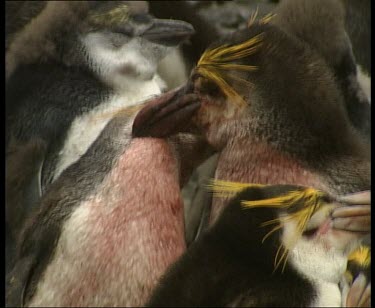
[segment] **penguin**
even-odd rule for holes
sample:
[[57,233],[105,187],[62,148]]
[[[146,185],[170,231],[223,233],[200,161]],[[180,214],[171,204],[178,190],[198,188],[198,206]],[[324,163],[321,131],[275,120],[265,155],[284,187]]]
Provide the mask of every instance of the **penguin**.
[[[332,71],[344,98],[344,103],[350,119],[354,125],[368,142],[370,142],[371,132],[371,116],[369,87],[365,85],[365,81],[363,71],[358,65],[354,53],[352,43],[353,37],[348,35],[348,30],[354,22],[353,20],[350,25],[346,20],[346,6],[338,0],[334,1],[325,1],[317,0],[311,1],[285,0],[280,3],[274,11],[275,15],[270,22],[275,24],[287,32],[296,36],[301,40],[320,53]],[[370,27],[370,23],[366,23],[364,27]]]
[[371,5],[371,0],[363,0],[355,2],[350,1],[346,0],[342,0],[346,13],[345,19],[346,29],[352,43],[354,55],[357,60],[359,65],[364,73],[371,76]]
[[[18,249],[15,266],[7,278],[6,306],[143,306],[157,281],[166,268],[185,250],[183,207],[180,191],[181,177],[188,177],[191,162],[202,154],[187,140],[187,145],[180,148],[175,139],[166,139],[184,130],[180,118],[189,119],[200,105],[195,94],[186,94],[186,87],[166,93],[150,101],[151,106],[157,102],[164,106],[164,116],[169,119],[162,125],[149,127],[154,131],[158,130],[158,138],[131,138],[134,114],[119,113],[109,122],[94,142],[78,161],[67,168],[42,197],[25,224]],[[138,117],[148,117],[145,113],[138,113]]]
[[[195,115],[193,121],[197,129],[219,154],[215,178],[220,180],[266,184],[284,184],[314,187],[334,196],[370,190],[370,147],[349,119],[342,95],[332,71],[319,53],[293,35],[289,34],[270,22],[258,21],[251,25],[248,29],[237,31],[230,37],[220,40],[204,53],[191,75],[190,82],[194,83],[193,90],[200,97],[201,106]],[[211,213],[211,225],[216,220],[227,200],[214,198]]]
[[[310,44],[272,23],[262,21],[254,23],[248,30],[239,31],[211,46],[201,58],[191,79],[196,85],[196,92],[201,98],[202,105],[195,117],[195,123],[211,145],[219,151],[219,163],[216,173],[216,179],[267,184],[282,184],[312,186],[327,191],[334,196],[370,189],[370,165],[369,144],[360,134],[348,115],[343,96],[332,68],[319,50],[312,48]],[[213,208],[211,215],[211,227],[215,227],[215,222],[228,200],[214,197]],[[341,227],[348,223],[347,218],[341,217],[334,220],[334,225]],[[335,210],[335,215],[342,215],[342,210]],[[199,276],[194,282],[200,282]],[[370,221],[367,215],[364,220]]]
[[[158,18],[172,18],[186,21],[192,24],[196,30],[196,34],[192,36],[188,44],[180,45],[180,50],[175,52],[175,56],[170,55],[162,61],[159,73],[166,82],[175,86],[180,84],[188,79],[188,75],[185,71],[190,71],[198,60],[203,51],[216,39],[227,35],[241,28],[245,28],[249,17],[255,15],[262,17],[269,13],[276,6],[270,1],[249,1],[245,2],[241,1],[169,1],[167,7],[163,1],[150,1],[150,12]],[[200,235],[199,234],[207,225],[207,219],[209,216],[209,207],[205,204],[212,204],[211,195],[206,191],[202,185],[209,178],[213,177],[215,172],[217,161],[217,154],[215,154],[206,161],[194,171],[191,178],[182,191],[184,199],[184,205],[187,242],[188,244]]]
[[250,0],[245,2],[236,0],[233,1],[169,1],[167,7],[163,1],[149,1],[150,12],[158,18],[172,18],[186,21],[193,25],[196,30],[197,34],[191,38],[190,43],[182,46],[182,51],[188,68],[192,68],[206,48],[217,39],[227,35],[237,30],[242,27],[246,27],[248,18],[257,10],[259,16],[263,16],[269,13],[276,5],[269,0],[263,1]]
[[[43,11],[12,40],[7,55],[7,120],[8,134],[21,141],[29,139],[36,135],[48,141],[49,153],[43,166],[42,179],[42,191],[70,164],[78,159],[98,135],[110,118],[103,116],[103,122],[98,115],[105,114],[118,108],[133,105],[147,98],[161,93],[164,85],[156,73],[157,64],[176,46],[189,37],[193,32],[192,26],[184,22],[169,20],[157,20],[146,14],[129,15],[128,5],[116,2],[110,3],[75,3],[47,3]],[[27,86],[20,92],[20,84],[26,84],[27,79]],[[31,113],[36,117],[27,120]],[[28,48],[19,48],[27,44]],[[56,14],[61,18],[56,20]]]
[[[6,148],[11,143],[17,145],[17,153],[8,150],[7,161],[17,164],[16,158],[26,161],[28,156],[33,154],[28,152],[28,144],[41,140],[45,145],[43,159],[34,166],[30,166],[35,172],[24,180],[21,172],[17,173],[19,183],[25,183],[19,188],[23,191],[35,189],[32,195],[41,197],[64,170],[84,154],[117,109],[137,104],[166,90],[165,85],[157,73],[158,63],[171,51],[193,34],[194,30],[190,24],[180,21],[155,19],[147,13],[147,7],[141,3],[86,1],[76,2],[66,1],[17,4],[20,8],[7,11],[10,15],[16,11],[14,19],[9,17],[9,43],[6,55]],[[26,199],[22,202],[11,202],[19,197],[15,195],[7,199],[7,229],[14,234],[13,238],[18,238],[18,229],[12,224],[23,224],[17,219],[26,216],[30,208],[36,204],[33,199]],[[14,218],[12,213],[26,212]]]
[[[281,185],[243,185],[241,190],[231,199],[217,222],[196,241],[188,249],[166,272],[161,278],[148,303],[147,307],[336,307],[340,307],[343,301],[339,283],[345,272],[347,257],[359,244],[365,233],[371,231],[369,222],[361,232],[333,229],[332,208],[343,208],[346,212],[349,207],[339,203],[324,193],[316,194],[314,189],[299,186]],[[359,292],[368,291],[370,286],[361,282]],[[363,302],[370,300],[368,292],[362,298]],[[299,215],[306,210],[311,212],[307,215]],[[268,222],[279,222],[276,226]],[[355,213],[350,219],[356,220]],[[350,297],[349,302],[353,302],[354,297]],[[366,210],[370,212],[370,204]]]

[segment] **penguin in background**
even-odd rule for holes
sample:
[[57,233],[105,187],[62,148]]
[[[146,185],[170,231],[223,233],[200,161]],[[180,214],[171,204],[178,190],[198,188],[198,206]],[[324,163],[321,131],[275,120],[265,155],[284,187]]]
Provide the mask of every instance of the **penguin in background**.
[[[165,84],[156,72],[158,64],[167,54],[193,34],[192,25],[181,21],[156,19],[147,14],[147,3],[143,2],[59,1],[57,2],[7,3],[7,17],[6,88],[6,115],[7,179],[11,183],[18,182],[19,190],[15,193],[11,190],[7,192],[7,242],[11,245],[17,238],[25,217],[38,198],[46,192],[50,184],[57,179],[63,170],[79,159],[97,137],[116,110],[127,106],[134,105],[165,90]],[[42,142],[45,146],[37,149],[42,160],[37,160],[36,165],[28,163],[28,156],[34,156],[28,149],[32,143]],[[25,173],[13,173],[13,166],[19,165],[22,161]],[[8,150],[11,144],[18,150]],[[9,264],[7,271],[13,266]]]
[[182,46],[182,51],[189,70],[195,65],[204,51],[212,42],[241,28],[246,27],[247,21],[252,13],[258,11],[259,17],[268,14],[275,6],[274,1],[267,0],[263,1],[252,0],[244,2],[245,1],[169,1],[167,6],[163,1],[150,1],[149,4],[151,13],[159,18],[170,18],[187,21],[194,26],[196,33],[191,39],[189,44]]
[[[170,51],[193,33],[191,25],[180,21],[152,19],[147,13],[131,15],[128,5],[120,2],[102,3],[98,2],[90,3],[48,2],[43,11],[12,40],[7,55],[7,136],[12,136],[21,141],[37,136],[47,140],[49,144],[49,157],[44,164],[42,175],[42,189],[58,177],[62,170],[82,155],[111,117],[103,115],[104,120],[98,123],[99,115],[114,111],[118,108],[133,105],[153,95],[160,94],[163,89],[162,83],[156,72],[157,63]],[[19,84],[26,84],[25,79],[29,82],[21,92]],[[56,20],[56,14],[61,18]]]
[[[198,165],[205,157],[201,147],[187,139],[184,147],[181,133],[171,139],[143,138],[131,138],[132,126],[137,127],[139,119],[147,119],[151,114],[139,112],[137,120],[133,125],[134,111],[129,115],[125,112],[117,114],[107,125],[82,157],[66,169],[41,198],[26,222],[17,251],[16,264],[7,278],[6,305],[11,306],[143,306],[157,281],[168,265],[174,262],[185,249],[183,210],[180,187],[192,171],[194,159]],[[195,94],[187,94],[184,87],[152,100],[149,105],[162,104],[164,123],[151,125],[145,130],[157,131],[157,137],[165,138],[185,130],[187,122],[200,105]]]
[[[341,292],[339,284],[344,274],[348,255],[358,246],[365,233],[370,232],[371,227],[369,221],[364,225],[362,220],[355,223],[362,224],[362,232],[353,232],[343,229],[334,229],[331,214],[333,208],[340,208],[345,211],[351,210],[354,215],[350,218],[354,223],[356,219],[353,208],[338,203],[327,195],[308,188],[284,185],[264,186],[243,184],[238,193],[231,199],[215,225],[204,233],[167,271],[160,280],[147,305],[149,307],[201,307],[205,306],[226,307],[342,307],[347,307],[347,303],[357,307],[370,307],[370,284],[361,277],[356,280],[348,295]],[[366,204],[366,211],[370,216],[370,204]],[[229,190],[240,183],[230,183]],[[216,192],[223,192],[220,184]]]
[[345,21],[346,25],[346,30],[349,36],[352,43],[354,55],[359,65],[364,73],[371,76],[371,5],[371,0],[362,0],[354,2],[349,0],[342,0],[346,13]]
[[[354,55],[352,43],[353,35],[349,36],[348,33],[360,21],[351,19],[347,20],[346,18],[351,13],[350,7],[346,2],[334,1],[322,1],[318,0],[312,1],[284,0],[279,4],[275,10],[275,15],[270,22],[275,24],[290,34],[295,35],[301,40],[320,53],[329,66],[333,71],[335,78],[342,93],[347,111],[350,119],[354,126],[358,129],[362,136],[370,142],[371,132],[371,114],[369,86],[364,83],[364,76],[362,70],[358,65]],[[365,19],[367,23],[362,26],[370,28],[369,20]],[[368,46],[367,53],[370,50]]]

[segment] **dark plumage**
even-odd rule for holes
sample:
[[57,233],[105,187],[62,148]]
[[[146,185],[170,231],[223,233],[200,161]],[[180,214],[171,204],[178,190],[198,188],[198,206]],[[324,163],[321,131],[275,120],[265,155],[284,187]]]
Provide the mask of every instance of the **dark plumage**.
[[46,145],[41,139],[35,139],[25,143],[16,143],[11,141],[7,151],[6,172],[6,262],[6,270],[9,271],[13,266],[15,259],[15,247],[14,243],[18,240],[19,234],[23,226],[26,219],[26,213],[30,211],[38,200],[41,193],[41,187],[40,170],[46,154]]
[[[327,234],[302,236],[292,249],[283,273],[280,268],[275,270],[274,259],[280,244],[288,241],[288,237],[295,231],[291,225],[285,226],[263,241],[264,237],[273,226],[262,227],[261,224],[286,214],[286,210],[269,208],[245,209],[242,204],[243,201],[268,199],[281,196],[301,187],[285,186],[271,186],[263,188],[248,188],[237,194],[229,203],[216,223],[191,245],[183,256],[169,268],[161,279],[148,304],[149,307],[298,307],[321,306],[340,306],[341,298],[337,280],[344,275],[345,266],[337,267],[340,262],[344,248],[334,248],[335,244],[321,250],[320,245],[331,236]],[[329,279],[321,272],[321,280],[313,275],[314,271],[310,269],[315,267],[315,271],[319,270],[332,275]],[[292,213],[307,200],[303,198],[291,208]],[[348,241],[343,236],[333,235],[333,242]],[[305,268],[300,266],[299,262],[308,264]],[[350,240],[356,243],[356,236]],[[302,246],[298,242],[308,244]],[[351,245],[349,240],[345,245]],[[323,218],[319,224],[323,225]],[[326,254],[329,258],[325,259]]]
[[[319,53],[333,72],[337,83],[342,95],[345,106],[350,119],[353,124],[369,142],[371,134],[371,109],[368,99],[357,78],[358,73],[357,62],[354,56],[352,43],[353,35],[348,36],[348,30],[351,31],[351,27],[355,27],[358,21],[353,21],[346,23],[345,16],[351,13],[349,4],[345,6],[338,0],[333,0],[326,1],[322,0],[308,1],[289,0],[282,1],[275,11],[276,15],[271,22],[277,25],[287,32],[297,37]],[[345,8],[349,9],[349,12],[345,12]],[[359,3],[365,4],[364,0]],[[369,23],[365,25],[369,28]]]

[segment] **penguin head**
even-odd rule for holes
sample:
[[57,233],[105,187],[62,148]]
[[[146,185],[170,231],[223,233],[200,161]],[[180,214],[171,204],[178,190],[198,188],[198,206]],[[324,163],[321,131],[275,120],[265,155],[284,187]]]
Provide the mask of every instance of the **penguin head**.
[[213,228],[221,236],[230,236],[232,242],[240,245],[243,252],[254,260],[258,259],[262,262],[266,262],[269,268],[283,270],[287,264],[296,267],[309,276],[320,275],[326,279],[339,279],[340,275],[344,273],[348,256],[358,247],[365,236],[364,232],[354,232],[333,228],[331,212],[335,209],[344,206],[327,194],[314,188],[288,185],[266,185],[239,183],[214,180],[211,189],[216,197],[220,197],[234,195],[230,202]]
[[[353,36],[349,37],[348,33],[353,32],[353,28],[362,34],[358,29],[354,21],[353,21],[345,27],[345,14],[351,15],[351,2],[346,3],[342,1],[332,0],[318,0],[314,1],[304,0],[285,0],[278,5],[275,16],[270,22],[278,26],[288,33],[295,36],[320,54],[325,60],[327,64],[332,70],[339,88],[342,93],[347,111],[350,119],[355,127],[366,137],[370,136],[371,119],[370,118],[370,106],[371,96],[370,91],[367,85],[369,80],[366,76],[357,62],[355,55],[358,51],[353,49],[352,42],[357,41]],[[354,6],[356,10],[363,10],[365,6],[370,4],[370,2],[361,2],[362,7],[361,9],[357,2]],[[369,21],[364,18],[363,25],[363,29],[369,29]],[[366,12],[358,13],[358,17],[362,15],[366,18]],[[367,50],[361,50],[360,55],[362,52],[369,54]],[[348,10],[346,13],[344,9],[345,5]]]
[[147,80],[152,79],[156,71],[158,63],[173,49],[193,34],[194,30],[190,24],[182,21],[157,19],[145,12],[137,12],[133,15],[129,10],[129,5],[121,1],[113,2],[111,1],[98,4],[91,9],[86,19],[87,25],[85,32],[80,34],[80,38],[83,43],[88,56],[91,67],[96,72],[105,80],[120,78],[124,76],[136,79]]
[[200,96],[202,105],[196,116],[196,124],[206,136],[209,143],[219,149],[237,138],[245,138],[262,141],[271,144],[281,150],[299,154],[316,156],[318,147],[325,152],[339,151],[341,146],[336,134],[339,130],[345,135],[352,133],[342,102],[341,94],[337,87],[333,75],[320,55],[292,35],[269,23],[255,22],[248,28],[234,33],[229,37],[211,46],[202,56],[192,74],[191,79],[194,83],[194,92]]
[[156,19],[147,13],[147,6],[141,6],[137,3],[125,1],[63,1],[59,2],[48,2],[38,10],[38,15],[33,18],[19,31],[13,35],[7,53],[7,77],[19,66],[23,64],[56,62],[71,67],[87,69],[94,72],[103,80],[111,84],[115,82],[121,83],[121,77],[126,76],[130,79],[148,80],[153,78],[159,61],[170,51],[192,35],[194,31],[191,25],[182,21]]

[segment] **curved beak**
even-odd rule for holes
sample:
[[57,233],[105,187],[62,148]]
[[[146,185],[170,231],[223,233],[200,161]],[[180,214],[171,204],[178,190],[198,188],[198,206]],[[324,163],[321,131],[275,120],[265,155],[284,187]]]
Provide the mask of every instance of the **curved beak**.
[[133,122],[132,133],[132,137],[151,137],[162,138],[170,136],[177,133],[190,131],[191,120],[195,113],[200,107],[200,102],[197,95],[192,93],[188,89],[187,85],[163,94],[147,103],[145,107],[139,111]]
[[146,39],[150,41],[161,45],[170,46],[177,46],[181,43],[189,38],[195,33],[195,31],[192,25],[184,21],[174,20],[154,19],[152,26],[145,31],[141,36]]

